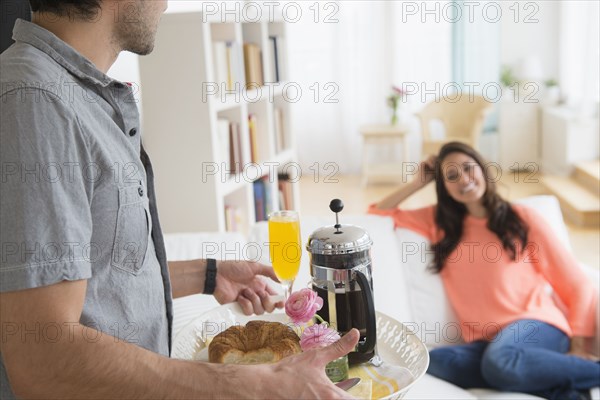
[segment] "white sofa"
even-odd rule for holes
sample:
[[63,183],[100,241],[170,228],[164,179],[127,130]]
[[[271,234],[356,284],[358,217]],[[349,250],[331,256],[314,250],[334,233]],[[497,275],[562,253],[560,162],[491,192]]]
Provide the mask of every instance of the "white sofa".
[[[363,227],[370,235],[374,243],[372,249],[374,290],[376,308],[410,327],[429,348],[459,342],[456,319],[446,299],[440,277],[424,270],[432,257],[427,251],[429,243],[422,237],[408,230],[394,230],[392,219],[373,215],[346,215],[342,212],[339,219],[342,224],[354,224]],[[236,233],[203,233],[166,235],[165,241],[169,260],[176,260],[209,257],[220,259],[245,258],[268,263],[267,230],[266,222],[254,225],[248,239]],[[465,390],[426,374],[407,394],[406,399],[536,399],[536,397],[520,393],[503,393],[482,389]],[[210,296],[195,295],[175,300],[174,335],[193,318],[219,304]],[[551,196],[536,196],[519,201],[536,209],[547,218],[560,241],[571,249],[567,232],[557,200]],[[317,228],[335,223],[333,212],[330,217],[301,216],[302,243],[307,243],[308,236]],[[307,286],[310,279],[308,254],[304,251],[301,269],[294,287],[296,289]],[[596,286],[600,280],[600,271],[582,265]],[[600,338],[592,344],[594,353],[600,354]],[[599,391],[595,390],[592,397],[599,398]]]

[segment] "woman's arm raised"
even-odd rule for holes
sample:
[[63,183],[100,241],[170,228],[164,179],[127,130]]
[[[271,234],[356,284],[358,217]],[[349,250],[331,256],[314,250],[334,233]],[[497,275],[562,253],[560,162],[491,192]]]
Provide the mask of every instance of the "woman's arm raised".
[[407,184],[398,189],[388,196],[386,197],[376,204],[376,208],[380,210],[386,210],[395,208],[403,201],[435,179],[435,164],[437,161],[437,156],[430,156],[428,159],[420,163],[417,177]]

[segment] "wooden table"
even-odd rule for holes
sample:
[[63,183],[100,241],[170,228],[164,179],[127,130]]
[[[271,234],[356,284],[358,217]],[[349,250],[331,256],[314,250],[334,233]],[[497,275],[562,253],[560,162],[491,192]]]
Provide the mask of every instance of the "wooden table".
[[[370,125],[361,127],[360,132],[363,138],[363,146],[362,169],[363,185],[368,184],[369,180],[375,179],[379,181],[399,181],[402,177],[403,167],[402,163],[409,161],[409,152],[407,138],[409,131],[408,127],[404,125],[398,125],[394,126],[388,125]],[[388,162],[372,162],[369,158],[369,148],[378,146],[387,148],[388,152],[393,149],[393,145],[398,143],[402,144],[403,155],[401,160],[395,160]]]

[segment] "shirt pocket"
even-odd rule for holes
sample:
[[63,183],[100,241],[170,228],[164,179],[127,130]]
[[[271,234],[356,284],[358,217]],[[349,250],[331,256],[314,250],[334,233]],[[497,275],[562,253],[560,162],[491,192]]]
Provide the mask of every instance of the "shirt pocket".
[[151,230],[151,222],[148,199],[145,195],[144,186],[140,185],[131,186],[120,188],[118,197],[119,203],[116,226],[115,238],[112,251],[111,264],[114,267],[137,276],[141,271],[145,261],[149,243]]

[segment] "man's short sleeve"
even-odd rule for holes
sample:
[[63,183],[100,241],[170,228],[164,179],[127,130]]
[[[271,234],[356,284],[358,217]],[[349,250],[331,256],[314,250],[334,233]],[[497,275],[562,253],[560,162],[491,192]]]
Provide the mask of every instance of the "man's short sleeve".
[[64,280],[75,280],[91,278],[91,266],[89,255],[91,250],[92,220],[90,207],[93,191],[93,169],[87,141],[71,106],[50,92],[35,88],[21,88],[1,94],[0,99],[1,120],[0,129],[0,222],[1,259],[0,264],[0,293],[54,284]]

